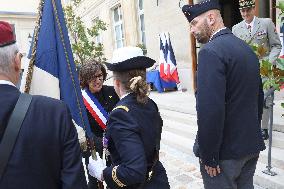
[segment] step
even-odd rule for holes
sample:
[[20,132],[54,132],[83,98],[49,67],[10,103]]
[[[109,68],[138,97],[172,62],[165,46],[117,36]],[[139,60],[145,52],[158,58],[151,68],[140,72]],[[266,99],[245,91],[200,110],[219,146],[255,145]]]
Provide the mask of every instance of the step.
[[[274,167],[273,166],[272,171],[276,172],[278,175],[274,176],[270,176],[263,173],[262,171],[266,170],[266,164],[260,160],[263,159],[265,155],[263,154],[266,152],[262,152],[262,153],[258,162],[255,174],[254,181],[254,183],[258,186],[255,188],[278,189],[283,189],[284,187],[284,169],[280,167]],[[188,155],[186,161],[192,163],[198,167],[199,165],[198,160],[195,156],[192,150],[192,147],[194,143],[194,139],[186,138],[186,137],[175,134],[168,131],[163,130],[162,137],[162,142],[161,140],[162,145],[166,145],[176,150],[186,154]],[[262,187],[257,187],[260,186]]]
[[284,187],[284,170],[282,169],[277,168],[273,168],[270,170],[278,174],[274,176],[271,176],[263,173],[262,171],[267,170],[266,165],[267,164],[264,164],[259,161],[258,162],[254,177],[254,183],[257,185],[267,189],[283,189]]
[[193,145],[195,140],[193,139],[188,138],[172,133],[168,131],[163,130],[162,135],[161,143],[167,145],[176,150],[186,154],[189,155],[190,159],[189,161],[197,165],[198,164],[198,160],[195,156],[192,150]]
[[196,126],[197,122],[197,115],[195,114],[180,112],[173,110],[164,109],[160,109],[160,113],[163,118],[167,119],[171,119],[179,122],[182,123],[188,124],[189,123],[194,123]]
[[164,118],[164,123],[163,130],[165,130],[172,133],[188,138],[193,139],[195,139],[196,135],[198,129],[196,124],[184,124],[176,121],[165,119]]
[[[197,119],[196,115],[187,113],[178,112],[170,110],[164,109],[160,109],[160,112],[164,122],[168,122],[168,120],[170,120],[174,123],[169,123],[168,126],[172,127],[167,129],[170,129],[174,132],[179,132],[177,131],[173,130],[173,127],[177,129],[179,129],[174,126],[177,124],[184,124],[190,127],[181,127],[184,128],[181,132],[183,132],[187,133],[188,130],[194,129],[194,132],[196,129],[191,127],[195,127],[197,128]],[[276,147],[279,148],[284,149],[284,133],[276,131],[273,131],[273,138],[272,147]],[[265,141],[267,146],[268,146],[268,141],[269,140]],[[192,131],[191,133],[189,136],[193,137],[192,136]]]
[[[271,161],[272,167],[276,167],[283,170],[284,172],[284,149],[281,149],[276,147],[272,147],[271,152]],[[265,151],[260,152],[259,162],[260,161],[262,163],[267,165],[268,159],[268,145]]]
[[[186,153],[191,153],[192,149],[195,139],[197,130],[197,126],[195,125],[184,124],[182,123],[176,122],[172,120],[165,119],[164,121],[163,134],[164,140],[166,144],[173,146]],[[272,158],[271,163],[272,167],[276,167],[280,168],[284,170],[284,149],[282,148],[272,147]],[[267,164],[268,158],[268,145],[265,146],[267,146],[266,150],[262,151],[260,155],[259,161],[265,164]],[[188,145],[190,144],[191,146]]]

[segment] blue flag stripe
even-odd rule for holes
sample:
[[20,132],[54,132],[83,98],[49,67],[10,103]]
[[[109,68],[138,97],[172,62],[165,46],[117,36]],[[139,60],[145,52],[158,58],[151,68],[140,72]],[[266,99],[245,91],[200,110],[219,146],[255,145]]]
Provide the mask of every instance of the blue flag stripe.
[[[60,99],[65,102],[68,106],[71,112],[73,119],[77,125],[84,128],[88,137],[93,137],[93,133],[91,131],[85,107],[83,102],[78,76],[73,58],[72,51],[65,22],[61,1],[51,0],[42,0],[41,3],[44,2],[41,16],[41,22],[39,22],[39,31],[37,36],[38,40],[33,40],[36,46],[35,62],[34,65],[57,78],[59,81]],[[37,82],[41,81],[35,80]]]

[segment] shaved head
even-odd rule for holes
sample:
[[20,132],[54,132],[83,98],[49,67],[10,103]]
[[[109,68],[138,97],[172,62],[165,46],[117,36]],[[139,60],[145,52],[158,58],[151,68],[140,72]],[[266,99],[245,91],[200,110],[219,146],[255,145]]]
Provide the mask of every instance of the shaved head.
[[208,42],[214,33],[218,30],[224,27],[223,20],[221,16],[220,11],[216,9],[212,10],[210,10],[200,15],[193,19],[190,23],[190,30],[191,32],[195,37],[197,41],[203,44]]

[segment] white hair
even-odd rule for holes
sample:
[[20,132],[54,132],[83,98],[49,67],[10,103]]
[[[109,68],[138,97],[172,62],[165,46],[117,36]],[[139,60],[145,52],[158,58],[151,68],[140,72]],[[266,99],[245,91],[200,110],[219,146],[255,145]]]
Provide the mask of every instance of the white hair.
[[9,74],[11,71],[11,66],[10,66],[14,61],[14,59],[16,55],[19,50],[17,44],[14,44],[3,47],[0,47],[0,74]]

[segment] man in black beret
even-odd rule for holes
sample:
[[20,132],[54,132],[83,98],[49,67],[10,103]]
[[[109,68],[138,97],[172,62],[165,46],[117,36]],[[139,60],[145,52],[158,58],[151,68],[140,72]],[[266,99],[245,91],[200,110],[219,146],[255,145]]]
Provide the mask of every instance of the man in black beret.
[[263,99],[263,95],[261,81],[259,73],[259,66],[258,59],[255,54],[245,42],[234,36],[230,30],[224,26],[223,20],[220,13],[220,9],[217,1],[213,0],[208,0],[194,5],[185,5],[182,10],[189,22],[190,26],[190,31],[200,43],[205,44],[201,49],[198,55],[197,84],[197,90],[196,103],[198,123],[198,131],[195,149],[199,149],[195,153],[200,159],[200,167],[205,189],[217,189],[228,188],[249,189],[253,188],[253,177],[260,151],[266,149],[261,135],[260,122]]

